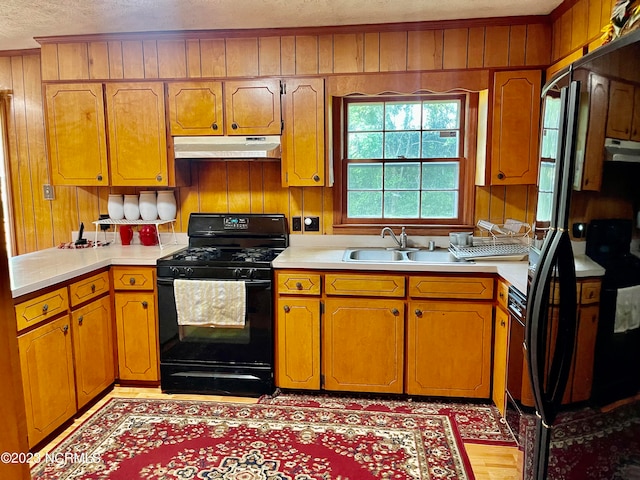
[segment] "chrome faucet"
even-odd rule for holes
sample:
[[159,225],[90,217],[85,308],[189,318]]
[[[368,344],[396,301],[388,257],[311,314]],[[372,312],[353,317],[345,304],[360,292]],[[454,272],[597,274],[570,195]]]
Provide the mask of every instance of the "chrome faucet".
[[401,227],[400,239],[398,239],[391,228],[387,226],[382,229],[381,233],[381,237],[384,238],[387,231],[402,250],[407,248],[407,239],[408,237],[405,231],[405,226]]

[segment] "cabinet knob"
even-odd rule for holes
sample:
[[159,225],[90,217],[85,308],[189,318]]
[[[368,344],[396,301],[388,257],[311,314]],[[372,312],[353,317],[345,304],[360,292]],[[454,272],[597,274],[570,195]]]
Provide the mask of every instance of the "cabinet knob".
[[238,127],[237,122],[236,124],[235,122],[231,124],[232,129],[234,130],[238,129]]
[[505,174],[501,172],[500,172],[497,174],[497,178],[501,180],[505,178]]
[[320,180],[320,179],[319,175],[315,174],[316,175],[312,175],[314,176],[312,177],[315,182],[319,182]]
[[217,123],[214,122],[211,127],[214,131],[217,130],[218,130],[218,126]]
[[302,285],[301,282],[296,282],[296,284],[295,285],[298,290],[301,290],[302,289]]
[[423,310],[417,309],[416,308],[415,312],[414,312],[417,317],[422,317],[423,312],[421,311]]
[[289,313],[290,311],[290,307],[288,305],[284,305],[283,309],[285,313]]
[[399,314],[399,310],[395,308],[394,307],[391,311],[391,312],[394,316],[398,316]]
[[98,181],[102,181],[103,179],[103,178],[102,174],[98,174],[96,178],[97,178]]
[[507,326],[506,325],[505,321],[503,320],[501,320],[500,325],[503,327]]
[[504,292],[499,292],[499,296],[500,298],[504,298]]
[[148,306],[148,302],[146,301],[142,301],[142,307],[146,309]]
[[163,178],[162,175],[158,174],[156,177],[156,180],[159,182],[161,182]]
[[136,282],[135,277],[130,277],[129,281],[130,285],[134,285]]
[[63,333],[67,334],[65,333],[67,333],[69,329],[69,325],[65,325],[62,327]]
[[80,316],[78,319],[78,324],[81,325],[82,325],[83,321],[83,316]]
[[96,288],[95,284],[91,284],[90,288],[92,293],[95,293]]

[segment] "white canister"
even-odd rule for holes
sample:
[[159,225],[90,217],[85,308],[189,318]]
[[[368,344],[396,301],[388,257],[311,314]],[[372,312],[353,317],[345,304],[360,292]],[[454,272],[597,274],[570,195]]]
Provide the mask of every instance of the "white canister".
[[137,195],[124,195],[124,217],[128,220],[138,220],[140,217],[139,203]]
[[142,220],[149,221],[155,221],[158,217],[158,213],[156,199],[156,191],[141,191],[139,197],[139,203],[140,215]]
[[173,190],[163,190],[157,192],[157,210],[158,216],[160,220],[172,220],[176,218],[177,209],[175,196]]
[[110,220],[120,220],[124,218],[123,194],[109,194],[108,199],[108,203],[107,207]]

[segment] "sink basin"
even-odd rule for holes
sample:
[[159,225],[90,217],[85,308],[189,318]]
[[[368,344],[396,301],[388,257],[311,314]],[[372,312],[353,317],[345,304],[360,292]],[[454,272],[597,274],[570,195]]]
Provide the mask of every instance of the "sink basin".
[[343,257],[343,261],[348,262],[390,263],[408,263],[439,264],[472,263],[474,262],[458,260],[445,249],[427,250],[423,250],[411,248],[405,250],[384,248],[352,248],[346,249]]

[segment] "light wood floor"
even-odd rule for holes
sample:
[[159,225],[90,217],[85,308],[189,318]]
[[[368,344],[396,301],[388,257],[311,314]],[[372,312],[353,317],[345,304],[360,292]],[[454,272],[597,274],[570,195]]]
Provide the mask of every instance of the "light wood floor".
[[[516,447],[495,446],[466,443],[464,444],[472,466],[473,472],[477,480],[516,480],[522,478],[518,468],[520,453]],[[171,394],[165,394],[158,388],[123,387],[116,387],[78,418],[66,429],[39,451],[42,455],[54,448],[57,444],[70,434],[74,429],[99,409],[110,399],[114,397],[141,398],[150,399],[170,399],[246,403],[256,403],[257,399],[253,398],[222,396]]]

